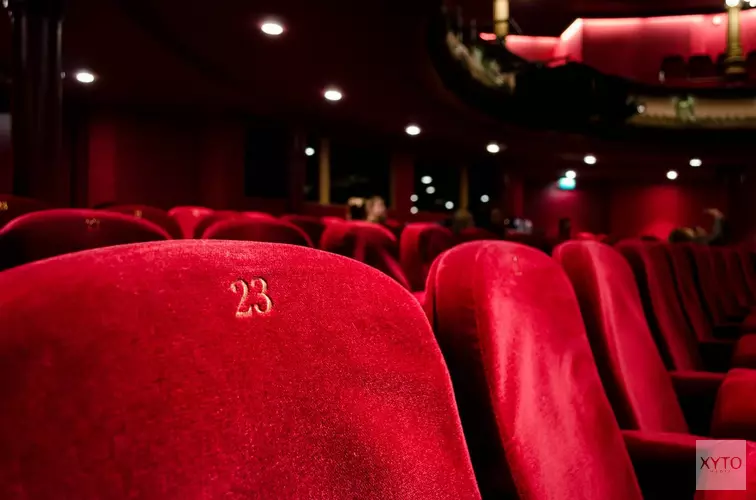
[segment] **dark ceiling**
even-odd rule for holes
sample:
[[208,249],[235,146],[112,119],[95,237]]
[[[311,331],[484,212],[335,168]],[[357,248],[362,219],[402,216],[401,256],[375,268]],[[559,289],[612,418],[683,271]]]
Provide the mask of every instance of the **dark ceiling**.
[[[66,81],[66,94],[100,106],[161,111],[178,109],[186,113],[227,113],[266,116],[310,129],[379,136],[401,147],[414,148],[416,143],[439,154],[482,154],[487,143],[494,140],[509,146],[497,159],[517,170],[523,164],[527,174],[552,176],[555,171],[580,165],[583,154],[593,153],[601,160],[592,170],[594,176],[621,175],[656,178],[667,165],[683,165],[691,155],[704,156],[706,164],[739,165],[746,153],[736,148],[723,156],[718,145],[707,146],[699,139],[644,138],[644,147],[622,135],[599,139],[577,134],[529,130],[499,122],[464,105],[442,85],[428,54],[426,24],[441,6],[434,0],[386,0],[368,3],[343,0],[306,1],[226,0],[210,3],[198,0],[68,0],[63,38],[65,71],[88,67],[100,76],[93,87],[82,88],[74,82]],[[682,6],[678,0],[641,1],[631,2],[602,2],[602,10],[637,14],[652,8]],[[530,11],[535,31],[537,11],[545,25],[551,22],[550,6],[560,5],[557,0],[513,0],[512,13]],[[268,17],[278,18],[288,29],[284,35],[275,39],[264,36],[257,26]],[[331,84],[340,88],[346,97],[337,104],[322,99],[323,89]],[[573,3],[576,14],[599,10],[599,2],[588,0]],[[410,121],[421,125],[424,134],[411,140],[402,131]],[[8,67],[10,44],[0,44],[0,62]],[[7,18],[0,25],[0,35],[10,40]],[[698,169],[695,175],[704,179],[713,175],[712,169]],[[710,9],[714,2],[693,0]]]

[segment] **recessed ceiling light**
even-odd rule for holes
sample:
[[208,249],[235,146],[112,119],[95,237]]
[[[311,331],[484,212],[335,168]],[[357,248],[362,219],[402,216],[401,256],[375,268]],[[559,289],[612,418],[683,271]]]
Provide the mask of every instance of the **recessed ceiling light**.
[[596,157],[592,155],[586,155],[583,160],[584,162],[585,163],[589,165],[594,165],[597,161]]
[[81,83],[88,84],[93,83],[96,79],[95,75],[89,71],[85,70],[80,70],[75,73],[75,77],[77,81]]
[[277,22],[273,21],[264,21],[260,27],[261,31],[267,35],[272,36],[277,36],[281,35],[284,31],[284,27]]
[[727,7],[736,7],[740,4],[741,0],[725,0],[725,3]]
[[412,206],[410,210],[411,214],[417,214],[418,212],[418,208],[414,206]]
[[690,166],[693,167],[698,167],[702,166],[702,160],[698,158],[692,158],[689,163]]
[[316,153],[315,152],[314,148],[310,147],[305,148],[305,153],[307,157],[312,156]]
[[417,202],[418,200],[418,195],[416,194],[412,194],[410,198],[411,201],[413,202]]
[[563,190],[571,190],[575,189],[576,185],[576,181],[572,178],[563,177],[558,180],[558,187]]
[[489,202],[489,196],[485,194],[483,194],[480,199],[482,203],[486,203]]
[[417,125],[412,124],[412,125],[407,126],[405,130],[408,135],[412,136],[416,136],[420,134],[421,130]]
[[422,177],[421,178],[421,182],[424,184],[431,184],[433,180],[431,176],[424,176]]
[[339,90],[332,88],[330,88],[325,90],[324,95],[325,98],[330,101],[337,102],[335,101],[339,101],[342,99],[343,95]]
[[644,104],[638,104],[637,106],[637,110],[638,114],[642,114],[645,113],[646,109],[646,105]]
[[429,194],[433,194],[435,193],[435,189],[434,186],[428,186],[426,189],[426,193]]
[[576,177],[576,172],[573,170],[570,170],[566,171],[564,176],[569,179],[575,179]]
[[671,170],[667,172],[666,177],[670,180],[674,180],[678,178],[678,174],[675,170]]
[[489,143],[486,148],[487,151],[492,154],[496,154],[496,153],[500,152],[500,147],[498,144],[494,143]]
[[447,201],[445,204],[445,208],[449,210],[453,209],[454,207],[454,203],[451,201]]

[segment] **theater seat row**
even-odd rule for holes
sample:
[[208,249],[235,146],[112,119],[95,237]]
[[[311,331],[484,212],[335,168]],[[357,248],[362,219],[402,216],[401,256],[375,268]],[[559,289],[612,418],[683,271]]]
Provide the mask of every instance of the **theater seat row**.
[[[643,414],[630,407],[637,422],[625,420],[605,367],[617,360],[611,348],[603,359],[596,352],[597,335],[624,357],[625,374],[646,369],[635,355],[649,354],[589,318],[581,287],[570,281],[579,267],[589,267],[585,289],[592,290],[616,277],[633,279],[631,270],[616,250],[593,241],[563,243],[554,257],[512,242],[479,241],[460,245],[439,255],[429,270],[424,311],[404,288],[384,274],[351,259],[303,247],[251,242],[188,240],[155,242],[97,249],[57,257],[0,273],[0,366],[4,372],[0,384],[0,498],[75,499],[323,498],[434,499],[520,498],[531,499],[750,498],[749,492],[696,491],[696,441],[668,398],[664,413],[647,404]],[[756,492],[756,447],[747,442],[747,489]],[[650,400],[660,389],[644,385],[641,399]],[[738,427],[721,424],[723,435],[740,435]],[[656,383],[670,376],[659,365]],[[620,298],[641,302],[637,292]],[[736,383],[742,373],[733,371],[727,377]],[[606,276],[611,266],[625,271]]]

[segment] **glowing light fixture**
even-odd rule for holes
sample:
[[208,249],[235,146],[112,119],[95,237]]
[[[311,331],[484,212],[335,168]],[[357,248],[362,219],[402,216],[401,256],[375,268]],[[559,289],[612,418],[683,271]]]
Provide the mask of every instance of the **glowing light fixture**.
[[595,156],[591,155],[586,155],[583,160],[585,164],[592,165],[596,164],[597,160]]
[[334,102],[340,101],[343,97],[343,96],[342,92],[334,88],[329,88],[325,90],[324,95],[325,99]]
[[417,194],[412,194],[410,198],[411,201],[413,202],[417,202],[419,197],[418,196]]
[[485,194],[483,194],[480,199],[480,200],[482,203],[486,203],[489,202],[489,196]]
[[689,163],[690,166],[693,167],[698,167],[702,166],[702,162],[701,159],[697,158],[692,158]]
[[567,172],[566,170],[564,177],[566,177],[568,179],[575,179],[576,177],[576,172],[573,170],[568,170]]
[[315,153],[315,152],[314,148],[310,147],[307,147],[305,150],[305,155],[309,157],[314,155]]
[[428,186],[426,189],[426,193],[429,194],[434,194],[435,192],[435,187],[433,186]]
[[726,6],[731,8],[736,7],[740,4],[740,0],[725,0],[725,4]]
[[722,17],[718,15],[712,18],[712,24],[717,26],[721,24],[722,22]]
[[278,36],[283,34],[284,30],[283,26],[277,22],[273,21],[264,21],[260,27],[261,31],[267,35],[272,36]]
[[500,146],[497,144],[492,142],[487,145],[486,149],[489,153],[494,154],[499,153],[500,151]]
[[558,185],[559,189],[564,190],[571,190],[575,189],[576,185],[576,182],[574,178],[571,178],[563,177],[558,180]]
[[637,110],[638,114],[642,114],[645,113],[646,109],[646,105],[644,104],[638,104],[637,106]]
[[417,214],[419,210],[418,209],[417,207],[413,206],[410,209],[411,214]]
[[422,183],[427,185],[432,183],[433,180],[432,177],[428,176],[424,176],[420,178]]
[[479,38],[484,41],[495,41],[496,39],[496,34],[492,33],[485,33],[485,32],[479,34]]
[[454,203],[451,201],[447,201],[445,204],[445,208],[449,210],[453,209],[454,207]]
[[678,174],[675,170],[671,170],[667,172],[666,177],[670,180],[674,180],[678,178]]
[[89,71],[85,70],[80,70],[75,73],[75,79],[79,82],[85,84],[89,84],[93,83],[96,79],[95,75]]
[[417,125],[412,124],[408,126],[407,126],[405,130],[408,135],[412,136],[416,136],[420,134],[421,130]]

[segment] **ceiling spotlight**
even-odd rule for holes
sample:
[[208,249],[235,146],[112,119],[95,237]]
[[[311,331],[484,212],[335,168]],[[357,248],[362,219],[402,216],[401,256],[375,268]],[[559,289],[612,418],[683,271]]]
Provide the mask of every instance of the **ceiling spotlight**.
[[447,201],[445,204],[445,208],[449,210],[453,209],[454,207],[454,203],[451,201]]
[[638,104],[637,107],[637,112],[638,114],[642,114],[645,113],[646,109],[646,105],[644,104]]
[[429,194],[434,194],[435,192],[435,188],[432,186],[428,186],[426,189],[426,193]]
[[673,180],[677,179],[678,175],[678,174],[675,170],[671,170],[667,172],[666,176],[669,180]]
[[756,7],[756,0],[749,0],[749,2],[748,2],[750,7],[752,8]]
[[324,96],[327,100],[335,102],[341,100],[343,96],[343,94],[338,90],[332,88],[328,88],[324,93]]
[[272,36],[277,36],[281,35],[284,31],[283,25],[273,21],[265,21],[260,27],[261,31],[267,35]]
[[486,203],[489,202],[489,196],[485,194],[483,194],[480,199],[480,200],[482,203]]
[[418,200],[418,195],[416,194],[412,194],[410,198],[411,201],[413,202],[417,202]]
[[309,157],[314,155],[315,153],[315,152],[314,148],[310,147],[307,147],[305,150],[305,155]]
[[702,166],[702,160],[698,158],[692,158],[689,163],[690,166],[693,167],[698,167]]
[[728,7],[732,8],[736,7],[740,4],[740,0],[725,0],[725,5]]
[[500,147],[498,144],[494,143],[489,143],[486,148],[487,151],[492,154],[496,154],[496,153],[500,152]]
[[407,126],[405,130],[408,135],[412,136],[416,136],[420,134],[421,130],[417,125],[412,124],[412,125]]
[[589,165],[594,165],[597,161],[596,157],[592,155],[586,155],[583,160],[584,162],[585,163]]
[[81,83],[88,84],[93,83],[96,79],[95,75],[89,71],[85,70],[80,70],[75,73],[75,77],[77,81]]
[[417,207],[413,206],[410,209],[411,214],[417,214],[419,210],[418,209]]
[[424,176],[420,178],[422,183],[427,185],[432,183],[433,180],[432,177],[428,176]]
[[576,182],[574,178],[571,178],[563,177],[558,180],[558,185],[559,189],[564,190],[573,190],[576,186]]
[[576,172],[573,170],[568,170],[567,172],[566,170],[564,177],[568,178],[569,179],[575,179],[576,177]]

